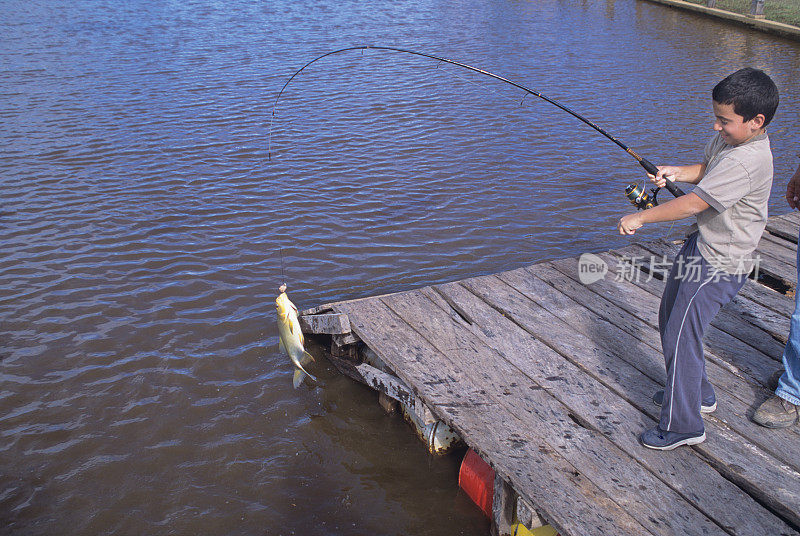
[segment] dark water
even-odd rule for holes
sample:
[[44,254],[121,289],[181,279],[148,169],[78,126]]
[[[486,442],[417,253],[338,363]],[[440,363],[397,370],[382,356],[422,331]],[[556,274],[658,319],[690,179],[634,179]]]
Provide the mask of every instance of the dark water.
[[[613,226],[630,209],[621,190],[642,175],[632,158],[562,111],[499,83],[428,60],[385,52],[350,53],[318,62],[297,77],[279,102],[267,159],[270,113],[277,92],[291,72],[320,53],[352,45],[379,44],[420,50],[470,63],[523,83],[581,112],[659,164],[696,162],[711,129],[710,87],[743,64],[760,67],[774,77],[782,92],[782,105],[771,129],[777,172],[771,210],[785,212],[782,193],[797,160],[800,49],[798,44],[633,0],[585,1],[321,2],[3,2],[0,34],[0,532],[14,534],[487,534],[488,524],[456,486],[457,458],[430,458],[403,421],[383,415],[372,394],[338,375],[323,359],[315,368],[324,385],[292,390],[290,362],[277,351],[274,301],[281,278],[281,247],[290,297],[302,308],[329,301],[403,289],[626,244]],[[668,226],[643,229],[644,238],[664,235]]]

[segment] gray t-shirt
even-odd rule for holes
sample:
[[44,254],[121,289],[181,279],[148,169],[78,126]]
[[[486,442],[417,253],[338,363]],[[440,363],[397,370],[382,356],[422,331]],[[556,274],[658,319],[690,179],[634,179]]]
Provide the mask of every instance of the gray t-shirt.
[[705,259],[715,267],[731,274],[749,273],[755,264],[754,252],[766,227],[768,203],[773,177],[773,164],[769,138],[765,132],[742,144],[735,146],[727,145],[717,131],[705,148],[705,174],[694,189],[694,193],[711,206],[697,215],[698,248]]

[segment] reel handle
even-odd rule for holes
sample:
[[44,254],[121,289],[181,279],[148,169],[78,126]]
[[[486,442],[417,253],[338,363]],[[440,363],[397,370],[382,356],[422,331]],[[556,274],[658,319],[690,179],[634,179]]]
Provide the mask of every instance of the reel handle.
[[[666,181],[665,188],[676,198],[686,194],[679,187],[675,185],[674,181],[665,178]],[[658,172],[658,168],[648,160],[642,158],[639,163],[648,173],[655,176]]]

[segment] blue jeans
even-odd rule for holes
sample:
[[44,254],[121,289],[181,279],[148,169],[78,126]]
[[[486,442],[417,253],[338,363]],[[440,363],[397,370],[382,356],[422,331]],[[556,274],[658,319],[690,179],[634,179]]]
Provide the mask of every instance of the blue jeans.
[[[776,391],[776,395],[795,405],[800,405],[800,292],[796,292],[795,297],[795,309],[791,317],[789,335],[787,344],[783,353],[782,359],[785,371],[779,381]],[[800,248],[799,246],[797,263],[799,278],[800,280]]]

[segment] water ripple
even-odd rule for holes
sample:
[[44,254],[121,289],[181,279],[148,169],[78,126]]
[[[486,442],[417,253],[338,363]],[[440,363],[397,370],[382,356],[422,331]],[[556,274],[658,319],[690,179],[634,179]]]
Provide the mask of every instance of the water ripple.
[[[800,50],[796,45],[633,0],[592,3],[558,0],[529,3],[318,2],[311,11],[303,2],[189,2],[143,5],[94,1],[68,4],[35,0],[4,6],[0,95],[0,186],[0,518],[10,534],[239,534],[278,533],[392,534],[485,534],[489,527],[455,486],[456,460],[430,460],[403,422],[388,419],[374,404],[374,395],[338,375],[324,360],[313,365],[321,385],[292,389],[290,363],[277,349],[274,301],[279,283],[288,282],[291,298],[300,308],[504,270],[546,259],[621,246],[613,222],[629,208],[621,193],[626,184],[643,176],[635,162],[591,129],[537,98],[453,66],[391,52],[369,51],[320,60],[299,74],[278,102],[270,136],[270,116],[276,93],[294,70],[322,52],[366,42],[422,50],[486,68],[555,98],[590,118],[655,161],[694,161],[710,131],[709,90],[717,80],[742,63],[769,71],[782,90],[782,110],[798,109]],[[775,121],[776,188],[769,209],[780,214],[798,127],[790,113],[779,113]],[[654,226],[642,238],[662,235],[667,229]]]

